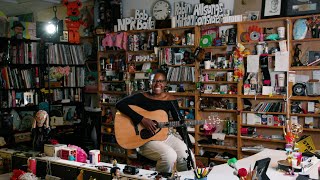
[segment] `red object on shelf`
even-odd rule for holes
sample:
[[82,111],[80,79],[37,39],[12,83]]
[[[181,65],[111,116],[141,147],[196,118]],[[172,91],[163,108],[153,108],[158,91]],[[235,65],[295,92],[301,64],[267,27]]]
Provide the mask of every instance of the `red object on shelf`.
[[19,169],[15,169],[14,168],[13,173],[10,179],[11,180],[18,180],[18,179],[21,175],[25,174],[25,172]]

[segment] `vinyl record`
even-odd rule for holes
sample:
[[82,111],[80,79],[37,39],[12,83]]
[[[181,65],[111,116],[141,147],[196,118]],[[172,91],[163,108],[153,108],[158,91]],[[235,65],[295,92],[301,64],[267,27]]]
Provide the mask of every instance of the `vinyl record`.
[[212,37],[209,35],[205,35],[201,37],[200,42],[200,47],[204,48],[202,47],[208,47],[212,45]]

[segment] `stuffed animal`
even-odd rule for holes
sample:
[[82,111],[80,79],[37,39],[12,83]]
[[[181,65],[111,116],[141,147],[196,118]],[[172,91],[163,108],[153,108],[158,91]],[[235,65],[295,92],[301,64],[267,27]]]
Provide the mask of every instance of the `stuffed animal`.
[[68,30],[68,34],[69,42],[72,43],[80,43],[80,36],[78,31],[80,27],[80,25],[87,26],[80,17],[80,11],[79,9],[82,5],[82,3],[78,0],[72,2],[68,2],[68,0],[63,0],[63,4],[67,7],[67,16],[68,16],[65,21]]

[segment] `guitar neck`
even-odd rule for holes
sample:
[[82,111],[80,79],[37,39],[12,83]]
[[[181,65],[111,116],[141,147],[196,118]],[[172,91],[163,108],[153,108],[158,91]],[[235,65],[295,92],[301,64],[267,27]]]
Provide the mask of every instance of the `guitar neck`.
[[[158,122],[158,127],[160,128],[173,127],[177,127],[182,126],[182,123],[181,125],[180,121],[172,121],[168,122]],[[190,120],[188,121],[184,121],[184,124],[183,125],[190,126],[197,125],[201,125],[206,123],[206,120]]]

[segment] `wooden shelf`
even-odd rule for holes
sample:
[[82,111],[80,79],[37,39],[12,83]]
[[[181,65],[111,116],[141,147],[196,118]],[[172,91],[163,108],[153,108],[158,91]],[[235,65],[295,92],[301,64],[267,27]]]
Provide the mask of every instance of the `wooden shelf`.
[[206,112],[218,112],[231,113],[235,113],[239,112],[236,110],[222,109],[214,109],[208,108],[205,108],[201,109],[201,111]]
[[127,53],[138,54],[152,53],[155,51],[153,50],[139,50],[137,51],[127,51]]
[[187,64],[173,65],[169,65],[169,64],[166,66],[171,67],[185,67],[183,66],[191,67],[195,67],[195,64]]
[[169,94],[176,96],[195,96],[195,93],[187,92],[169,92]]
[[240,95],[241,98],[248,99],[273,99],[277,100],[277,99],[281,100],[285,100],[286,98],[286,96],[284,95],[271,95],[273,96],[265,95]]
[[261,114],[265,114],[280,115],[286,115],[286,113],[284,112],[268,112],[254,111],[241,111],[241,113],[248,113]]
[[196,82],[188,81],[168,81],[168,84],[186,84],[186,83],[190,84],[194,84]]
[[320,119],[320,114],[301,114],[293,113],[291,114],[290,115],[290,116],[294,116],[303,117],[319,117]]
[[158,61],[131,61],[126,64],[137,64],[150,63],[158,63]]
[[[225,138],[232,138],[236,139],[237,137],[237,135],[225,135]],[[198,134],[202,136],[212,136],[212,134],[204,134],[206,133],[199,132]]]
[[320,38],[304,38],[306,39],[296,40],[291,40],[292,43],[305,42],[319,41],[320,41]]
[[[241,42],[242,45],[254,45],[260,43],[261,43],[261,41],[251,41],[249,42]],[[281,41],[285,41],[283,40],[274,40],[270,41],[262,41],[262,42],[269,43],[279,43]]]
[[315,101],[320,99],[320,97],[319,96],[315,97],[305,96],[293,96],[289,99],[291,100],[302,101]]
[[261,128],[276,129],[283,129],[283,126],[274,126],[262,125],[256,124],[252,125],[248,124],[243,124],[240,126],[254,127]]
[[255,141],[269,142],[282,143],[286,143],[286,141],[284,140],[270,139],[256,138],[242,136],[241,135],[241,139],[243,139]]
[[[229,46],[226,45],[222,45],[224,46],[213,46],[205,47],[201,47],[204,49],[225,49]],[[232,46],[236,46],[234,45],[229,45]]]
[[196,46],[192,45],[173,45],[169,46],[158,46],[161,48],[193,48]]
[[289,70],[292,71],[309,71],[316,70],[320,70],[320,66],[301,66],[297,67],[290,67]]
[[201,81],[202,84],[238,84],[238,82],[232,81],[233,82],[229,81]]
[[214,145],[213,144],[209,145],[205,144],[207,145],[201,144],[197,145],[200,147],[211,148],[221,149],[230,150],[237,151],[237,148],[236,147],[228,146]]
[[320,131],[320,129],[315,129],[307,128],[303,128],[303,131],[306,132],[314,132],[319,133]]
[[237,98],[238,96],[239,95],[229,94],[209,94],[201,93],[200,96],[203,97],[220,97],[224,98],[222,97],[227,98]]
[[228,68],[224,69],[201,69],[201,71],[234,71],[234,69],[232,68]]

